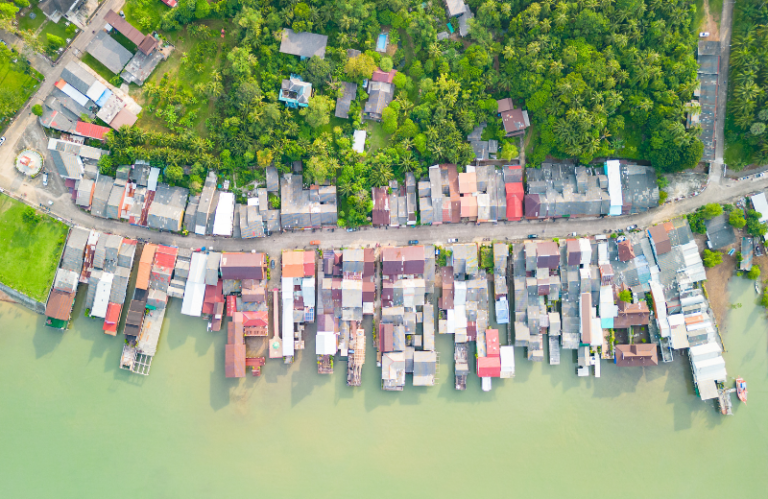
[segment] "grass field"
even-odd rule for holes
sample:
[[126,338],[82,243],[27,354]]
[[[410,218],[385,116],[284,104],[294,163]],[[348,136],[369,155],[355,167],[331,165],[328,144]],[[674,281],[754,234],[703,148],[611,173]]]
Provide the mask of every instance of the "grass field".
[[127,37],[115,30],[113,30],[110,35],[121,45],[128,50],[133,53],[135,53],[138,47],[130,40]]
[[[32,76],[24,73],[23,65],[18,63],[14,64],[12,61],[0,59],[0,88],[12,90],[16,97],[15,107],[9,110],[8,116],[12,116],[27,100],[34,92],[39,85],[37,80]],[[42,76],[33,69],[30,70],[40,79]],[[0,119],[7,117],[0,114]],[[1,131],[3,126],[0,126]]]
[[65,225],[45,215],[41,216],[39,221],[31,225],[24,222],[22,214],[27,206],[6,196],[0,196],[0,282],[21,292],[36,300],[44,302],[55,275],[63,248],[68,228]]
[[384,131],[381,123],[373,121],[367,121],[367,129],[368,133],[367,140],[371,147],[366,151],[368,154],[372,154],[377,150],[387,145],[388,136]]
[[[17,15],[20,30],[27,30],[36,31],[47,19],[41,9],[34,7],[23,16]],[[31,19],[29,15],[31,13],[35,13],[35,19]]]
[[81,59],[82,62],[86,64],[94,70],[101,76],[108,81],[115,77],[115,74],[113,73],[100,62],[91,55],[86,52]]

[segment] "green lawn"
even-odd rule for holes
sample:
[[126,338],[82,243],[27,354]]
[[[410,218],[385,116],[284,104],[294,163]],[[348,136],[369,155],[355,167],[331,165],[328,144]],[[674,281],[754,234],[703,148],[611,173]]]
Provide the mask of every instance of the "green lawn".
[[3,195],[0,199],[0,282],[21,292],[36,300],[44,302],[54,278],[62,252],[68,229],[65,225],[43,214],[40,220],[31,226],[24,222],[22,216],[26,206],[22,203]]
[[135,53],[138,47],[130,40],[122,34],[115,30],[112,30],[111,34],[112,38],[116,40],[118,43],[131,52]]
[[74,32],[75,26],[71,24],[69,27],[65,25],[67,19],[63,18],[57,23],[48,22],[44,27],[40,34],[41,40],[45,40],[46,35],[49,33],[53,35],[61,37],[63,39],[71,38],[74,36]]
[[91,55],[85,52],[81,60],[108,81],[115,77],[115,74],[113,73],[100,62]]
[[[23,31],[26,30],[36,31],[47,19],[42,11],[38,7],[34,7],[23,16],[18,15],[17,17],[19,25],[19,29]],[[30,19],[30,13],[35,13],[35,19]]]
[[372,154],[377,150],[387,145],[389,135],[384,132],[381,122],[367,121],[367,129],[368,133],[367,140],[370,145],[369,149],[365,152]]
[[148,33],[159,28],[161,17],[172,9],[159,1],[141,2],[134,0],[128,0],[123,7],[126,20],[144,33]]
[[[35,77],[41,78],[42,76],[36,71],[30,67],[29,70],[31,74],[25,74],[24,71],[26,65],[19,63],[14,64],[11,60],[0,60],[0,88],[11,90],[16,97],[15,107],[9,110],[9,115],[13,115],[35,91],[39,84]],[[1,113],[0,120],[4,117]]]

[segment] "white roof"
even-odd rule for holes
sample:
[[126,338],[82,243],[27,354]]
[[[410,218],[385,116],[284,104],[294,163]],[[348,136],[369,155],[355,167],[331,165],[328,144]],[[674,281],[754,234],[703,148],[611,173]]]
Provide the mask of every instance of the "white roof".
[[592,328],[591,338],[590,346],[601,346],[603,342],[602,328],[600,319],[596,318],[592,318]]
[[618,306],[614,302],[612,286],[601,286],[600,291],[600,308],[599,310],[601,318],[614,318],[618,316]]
[[186,284],[182,305],[181,313],[185,315],[198,317],[201,316],[206,284],[202,283],[190,281],[189,279]]
[[668,322],[670,326],[684,325],[685,316],[682,314],[674,314],[668,316]]
[[88,98],[72,86],[66,83],[59,89],[82,106],[86,106],[89,100]]
[[689,353],[693,360],[702,360],[712,358],[720,355],[721,351],[722,351],[719,345],[715,342],[711,342],[695,346],[690,348]]
[[147,190],[152,191],[157,191],[157,186],[160,170],[160,169],[152,166],[148,179]]
[[104,84],[97,80],[91,85],[91,86],[86,93],[86,96],[90,99],[95,102],[99,100],[102,95],[107,89],[107,88]]
[[205,291],[205,279],[207,260],[208,255],[200,252],[194,252],[191,258],[189,275],[187,279],[182,306],[181,314],[198,317],[201,315]]
[[717,388],[714,380],[702,380],[697,384],[699,391],[700,396],[702,400],[708,400],[717,398],[718,396]]
[[762,192],[750,198],[753,204],[756,212],[757,210],[761,215],[760,221],[763,222],[768,221],[768,202],[766,199],[765,193]]
[[610,263],[608,253],[608,246],[607,242],[602,242],[598,244],[598,264],[602,265]]
[[514,346],[510,345],[499,346],[500,361],[501,363],[501,371],[510,371],[514,374],[515,367]]
[[606,162],[605,166],[609,184],[608,187],[608,191],[610,198],[610,215],[621,215],[621,210],[623,203],[621,181],[620,163],[616,160],[611,160]]
[[671,343],[673,349],[678,349],[687,348],[690,346],[684,325],[674,325],[671,329]]
[[97,285],[93,306],[91,312],[92,316],[105,319],[108,305],[114,274],[105,272]]
[[293,278],[282,277],[282,284],[282,350],[283,356],[294,356],[293,316]]
[[228,236],[232,236],[233,226],[233,221],[235,202],[235,197],[234,193],[228,192],[221,192],[219,196],[219,201],[216,210],[213,229],[213,235]]
[[698,384],[703,380],[723,380],[727,378],[727,372],[725,368],[725,360],[719,356],[714,358],[701,361],[694,361],[694,376]]
[[316,349],[316,355],[334,355],[337,350],[336,338],[336,334],[331,332],[317,332]]
[[581,265],[589,265],[591,262],[592,248],[589,240],[585,238],[578,238],[581,255]]
[[352,149],[358,153],[363,154],[364,152],[365,143],[367,132],[363,130],[355,130],[353,136],[353,144]]

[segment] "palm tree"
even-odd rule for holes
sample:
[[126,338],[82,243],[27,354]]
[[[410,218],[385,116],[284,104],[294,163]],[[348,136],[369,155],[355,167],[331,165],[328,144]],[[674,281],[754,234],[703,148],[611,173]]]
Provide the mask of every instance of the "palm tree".
[[372,185],[378,187],[387,185],[389,181],[393,179],[394,177],[392,170],[388,165],[374,165],[370,172],[370,180]]
[[415,160],[411,151],[407,151],[403,155],[401,159],[401,166],[404,172],[413,172],[418,166],[418,161]]

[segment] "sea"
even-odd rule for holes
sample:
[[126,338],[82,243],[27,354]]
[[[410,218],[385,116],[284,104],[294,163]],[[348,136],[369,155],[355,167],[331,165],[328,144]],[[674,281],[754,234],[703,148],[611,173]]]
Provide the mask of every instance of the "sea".
[[479,378],[470,375],[466,392],[454,390],[452,338],[441,336],[436,340],[441,356],[438,385],[428,388],[407,387],[400,393],[383,392],[371,345],[363,372],[363,387],[351,388],[345,384],[345,363],[337,360],[333,376],[318,375],[312,338],[293,366],[269,360],[261,377],[224,378],[225,332],[207,332],[204,321],[180,315],[180,300],[171,300],[150,375],[146,378],[118,368],[124,338],[104,335],[99,322],[83,317],[84,292],[79,292],[70,329],[64,332],[44,327],[44,318],[14,304],[0,303],[0,498],[210,498],[227,497],[350,498],[481,498],[485,497],[562,498],[713,498],[764,499],[768,497],[768,331],[765,311],[757,305],[752,281],[734,278],[730,285],[731,302],[743,305],[730,311],[722,329],[729,377],[744,376],[750,389],[747,406],[734,399],[734,416],[722,417],[711,402],[701,402],[694,392],[688,359],[677,354],[674,362],[651,368],[619,368],[603,360],[602,377],[577,378],[575,352],[563,351],[561,366],[527,362],[523,349],[516,349],[516,378],[493,381],[492,392],[482,392]]

